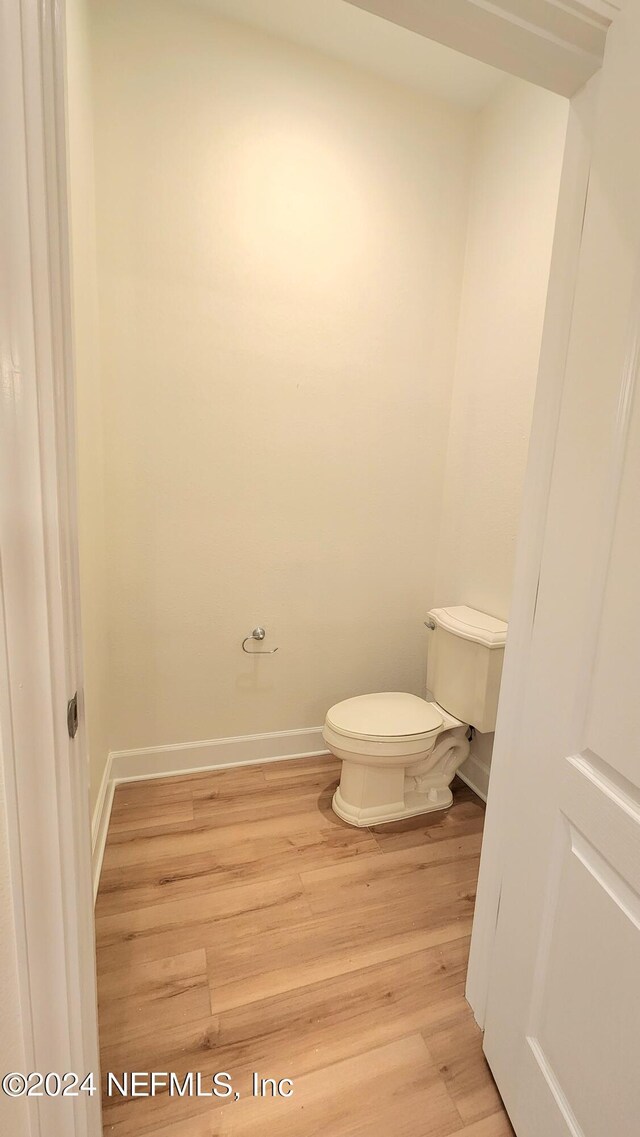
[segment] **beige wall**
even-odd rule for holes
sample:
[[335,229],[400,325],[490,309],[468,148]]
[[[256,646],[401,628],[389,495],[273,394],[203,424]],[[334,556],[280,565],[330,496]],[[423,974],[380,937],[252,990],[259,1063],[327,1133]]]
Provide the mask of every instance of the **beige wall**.
[[517,79],[508,79],[478,118],[456,369],[447,450],[443,522],[438,561],[438,593],[447,604],[465,603],[503,619],[509,618],[515,543],[534,398],[569,102]]
[[[116,749],[318,725],[334,700],[380,687],[422,692],[425,672],[423,616],[438,597],[434,578],[465,239],[472,116],[312,52],[238,25],[218,21],[201,9],[153,0],[103,0],[95,6],[97,195],[107,476],[107,544],[112,652],[111,747]],[[242,638],[260,621],[279,654],[253,662],[239,650]]]
[[109,749],[108,724],[108,621],[105,536],[103,411],[98,336],[98,307],[92,104],[92,71],[90,48],[88,0],[66,0],[69,149],[69,176],[77,427],[78,513],[87,730],[90,770],[91,808],[95,805]]
[[[507,79],[478,118],[456,368],[447,450],[443,518],[438,560],[437,591],[441,604],[463,603],[508,620],[512,587],[514,553],[537,373],[569,102],[517,79]],[[477,758],[485,765],[491,755],[491,738],[476,743]]]
[[[92,382],[85,397],[86,518],[97,516],[96,540],[86,524],[85,579],[99,581],[95,594],[109,599],[93,607],[96,652],[92,669],[108,696],[109,748],[121,749],[318,725],[331,701],[378,687],[423,691],[425,665],[422,620],[431,604],[464,602],[507,619],[517,524],[536,375],[567,113],[565,101],[516,80],[508,79],[477,117],[254,29],[218,20],[201,8],[166,0],[94,0],[92,18],[96,106],[96,176],[106,483],[101,484],[100,394]],[[251,662],[240,650],[241,639],[260,621],[279,654]],[[106,486],[106,540],[99,517]]]

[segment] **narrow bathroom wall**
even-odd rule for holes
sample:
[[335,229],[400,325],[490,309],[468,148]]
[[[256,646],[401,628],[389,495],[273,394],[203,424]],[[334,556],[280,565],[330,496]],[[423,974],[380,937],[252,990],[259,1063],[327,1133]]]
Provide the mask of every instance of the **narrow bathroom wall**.
[[[470,204],[469,225],[444,490],[444,503],[437,576],[438,603],[466,604],[507,621],[509,617],[516,540],[536,381],[569,104],[565,99],[515,79],[507,78],[479,116]],[[493,735],[476,736],[471,756],[462,772],[486,794]]]
[[[101,335],[106,438],[107,540],[112,656],[111,748],[126,749],[320,725],[329,704],[380,687],[423,693],[426,647],[422,619],[438,596],[435,573],[466,229],[473,114],[282,40],[214,17],[202,7],[157,0],[99,0],[92,6],[96,73],[96,139]],[[241,652],[241,640],[261,622],[277,655],[253,661]]]
[[85,702],[90,771],[90,791],[92,812],[97,801],[109,750],[108,725],[108,625],[105,530],[103,408],[100,367],[94,169],[92,74],[89,0],[66,0],[68,139],[75,380],[76,385],[78,508],[81,602],[83,631]]

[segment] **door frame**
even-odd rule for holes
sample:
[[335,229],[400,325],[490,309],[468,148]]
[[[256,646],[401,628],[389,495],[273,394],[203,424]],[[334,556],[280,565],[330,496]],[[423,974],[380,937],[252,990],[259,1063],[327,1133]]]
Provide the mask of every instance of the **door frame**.
[[101,1131],[87,755],[83,724],[72,742],[67,727],[67,703],[77,685],[82,712],[82,659],[80,630],[75,465],[75,427],[67,195],[64,5],[53,0],[1,0],[0,9],[0,143],[3,201],[0,223],[2,404],[0,408],[0,557],[0,747],[7,798],[10,892],[13,901],[24,1072],[94,1073],[98,1092],[73,1098],[29,1097],[16,1103],[31,1137],[99,1137]]
[[[99,1078],[87,759],[83,732],[70,747],[64,711],[76,676],[81,695],[82,669],[79,604],[70,266],[68,258],[64,0],[0,0],[0,93],[0,153],[11,158],[4,228],[0,228],[0,253],[9,270],[11,297],[6,325],[0,320],[0,347],[4,395],[0,425],[4,490],[0,495],[0,727],[9,809],[10,873],[14,899],[24,1051],[29,1069],[92,1072]],[[589,133],[585,126],[585,101],[580,94],[572,102],[518,552],[514,595],[505,665],[467,990],[477,1020],[483,1024],[495,924],[499,904],[502,819],[508,806],[510,742],[518,728],[521,695],[527,676],[529,648],[561,392],[558,376],[563,375],[589,170]],[[68,1114],[59,1100],[29,1099],[27,1104],[31,1137],[101,1137],[99,1093]]]

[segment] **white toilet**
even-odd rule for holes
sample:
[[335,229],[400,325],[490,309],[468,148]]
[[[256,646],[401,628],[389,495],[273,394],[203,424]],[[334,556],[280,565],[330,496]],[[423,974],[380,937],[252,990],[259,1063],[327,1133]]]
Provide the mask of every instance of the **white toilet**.
[[507,627],[507,623],[465,606],[433,609],[425,625],[430,629],[427,665],[427,686],[434,699],[433,703],[409,693],[387,692],[354,697],[334,705],[327,714],[323,734],[331,753],[342,760],[341,780],[332,800],[334,813],[351,825],[363,827],[448,808],[452,804],[451,781],[469,752],[468,726],[482,733],[494,731]]

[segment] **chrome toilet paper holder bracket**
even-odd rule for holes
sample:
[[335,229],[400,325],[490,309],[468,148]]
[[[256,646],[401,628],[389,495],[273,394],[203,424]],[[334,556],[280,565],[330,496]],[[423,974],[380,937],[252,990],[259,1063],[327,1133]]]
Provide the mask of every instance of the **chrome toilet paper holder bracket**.
[[266,631],[263,627],[259,626],[252,630],[250,634],[242,641],[242,649],[245,653],[250,655],[267,654],[273,654],[278,651],[278,648],[256,651],[249,650],[245,645],[251,640],[259,641],[259,642],[264,640],[266,636]]

